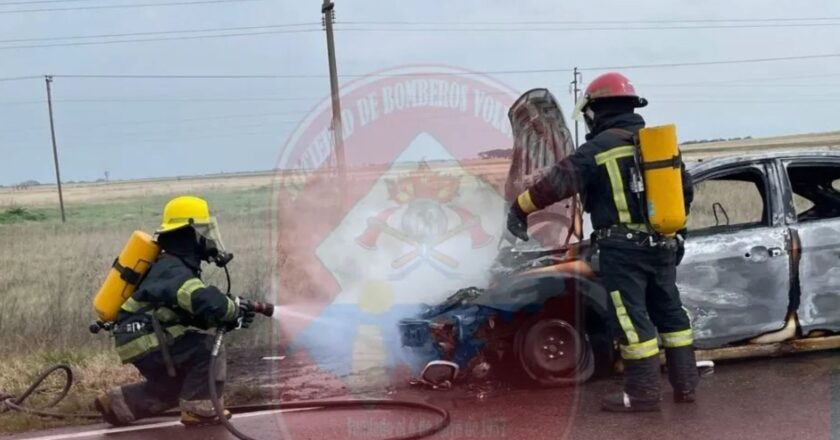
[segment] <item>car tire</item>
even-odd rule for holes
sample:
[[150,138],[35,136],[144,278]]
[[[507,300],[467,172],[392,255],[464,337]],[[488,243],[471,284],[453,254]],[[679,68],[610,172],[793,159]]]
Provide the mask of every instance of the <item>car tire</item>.
[[595,370],[594,354],[587,335],[579,331],[567,321],[557,318],[544,318],[525,326],[518,331],[514,339],[514,348],[517,362],[522,372],[533,383],[543,387],[555,387],[572,385],[582,383],[591,378]]

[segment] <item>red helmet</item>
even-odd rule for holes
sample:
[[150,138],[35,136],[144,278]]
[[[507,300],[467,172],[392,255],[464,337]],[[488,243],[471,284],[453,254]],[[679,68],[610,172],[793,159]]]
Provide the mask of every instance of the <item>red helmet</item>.
[[623,97],[635,99],[635,107],[643,107],[647,105],[647,100],[637,95],[634,87],[628,78],[621,74],[616,72],[611,72],[596,77],[587,87],[584,94],[577,102],[573,117],[580,118],[588,105],[598,99]]

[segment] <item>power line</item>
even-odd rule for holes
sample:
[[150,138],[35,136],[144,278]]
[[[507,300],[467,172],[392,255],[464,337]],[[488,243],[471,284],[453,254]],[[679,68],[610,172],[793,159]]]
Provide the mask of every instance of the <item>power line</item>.
[[[298,24],[232,27],[228,28],[214,28],[187,30],[159,31],[70,36],[62,37],[41,37],[0,40],[0,44],[23,42],[78,40],[97,38],[107,38],[111,40],[63,42],[43,44],[25,44],[0,46],[0,50],[30,49],[43,48],[104,45],[164,41],[191,40],[255,36],[264,35],[320,32],[321,28],[301,29],[289,29],[277,30],[280,28],[309,25],[317,25],[317,23]],[[769,27],[806,27],[825,26],[838,27],[840,23],[810,23],[806,24],[757,25],[745,26],[699,26],[677,27],[611,27],[589,28],[456,28],[451,29],[441,28],[416,29],[404,28],[337,28],[338,31],[355,32],[494,32],[502,31],[509,32],[555,32],[600,31],[657,30],[690,29],[760,28]],[[135,36],[147,36],[159,35],[158,37],[142,38],[124,38]],[[204,32],[215,32],[202,35],[181,35],[192,33],[202,33]],[[252,1],[250,0],[222,0],[226,1]],[[230,32],[240,30],[253,32]]]
[[226,75],[214,75],[204,74],[194,75],[186,74],[182,75],[174,74],[58,74],[60,75],[52,75],[56,78],[91,79],[182,79],[186,80],[199,79],[284,79],[307,78],[322,78],[328,76],[321,74],[248,74]]
[[510,21],[506,20],[498,21],[342,21],[343,24],[362,25],[559,25],[567,25],[616,24],[635,24],[640,23],[644,24],[669,23],[719,23],[732,22],[736,23],[751,22],[783,22],[806,21],[829,21],[840,20],[840,15],[830,17],[804,17],[750,18],[715,19],[671,19],[637,20],[633,19],[621,20],[564,20]]
[[23,1],[6,1],[0,2],[0,7],[4,6],[17,5],[37,4],[50,3],[64,3],[77,2],[100,1],[98,0],[27,0]]
[[172,30],[158,31],[151,31],[124,33],[96,34],[67,36],[23,38],[0,40],[0,44],[27,42],[48,41],[100,38],[114,38],[143,36],[211,32],[220,32],[263,29],[283,28],[309,26],[320,26],[319,22],[306,22],[304,23],[291,23],[255,26],[226,27]]
[[697,66],[722,65],[757,63],[787,61],[834,58],[840,57],[840,53],[831,53],[829,54],[803,55],[797,56],[773,57],[732,60],[703,61],[695,62],[666,63],[652,64],[643,64],[616,66],[583,67],[582,70],[607,70],[630,69],[663,68]]
[[[328,76],[323,74],[279,74],[273,75],[265,74],[237,75],[143,74],[54,74],[54,78],[97,79],[179,79],[183,80],[196,79],[300,79],[323,78]],[[631,69],[663,68],[742,64],[836,58],[840,57],[840,53],[821,54],[759,58],[687,62],[679,62],[648,64],[641,64],[606,66],[592,66],[580,68],[588,71]],[[400,73],[342,74],[341,77],[350,78],[417,76],[458,76],[550,73],[572,72],[574,68],[546,68],[544,69],[528,69],[462,72],[428,72]]]
[[[297,111],[275,112],[265,113],[231,114],[204,117],[186,118],[174,118],[147,120],[133,120],[113,121],[89,125],[87,124],[62,124],[62,127],[93,129],[104,127],[125,126],[127,125],[132,126],[158,124],[168,125],[169,124],[181,124],[193,122],[210,121],[220,121],[248,118],[257,118],[279,116],[300,116],[305,114],[307,110],[301,110]],[[15,133],[29,132],[43,130],[43,126],[32,127],[0,129],[0,132]],[[291,121],[274,121],[277,123],[294,123]]]
[[[141,139],[129,137],[125,142],[129,144],[144,143],[166,143],[170,145],[178,143],[186,143],[198,140],[213,140],[221,138],[253,136],[279,136],[286,135],[286,132],[279,132],[272,130],[268,131],[262,130],[256,131],[235,132],[224,132],[206,136],[173,137],[161,138],[149,138]],[[88,146],[100,144],[107,144],[113,146],[113,141],[119,138],[114,138],[114,140],[102,139],[94,139],[92,143],[80,140],[73,142],[73,149],[85,148],[84,146]],[[85,144],[83,146],[78,144]]]
[[124,4],[118,5],[102,5],[80,6],[57,8],[20,9],[14,10],[6,10],[0,11],[0,14],[31,13],[36,12],[72,11],[85,10],[112,9],[130,8],[153,7],[182,6],[205,4],[234,3],[253,2],[258,0],[198,0],[196,1],[189,1],[149,3]]
[[688,30],[695,29],[706,30],[780,28],[792,28],[835,27],[840,26],[840,22],[815,22],[813,23],[775,23],[753,24],[714,24],[651,26],[616,26],[580,27],[526,27],[522,28],[508,27],[425,27],[421,28],[401,27],[390,28],[382,27],[339,27],[335,29],[342,32],[390,32],[399,33],[422,32],[548,32],[610,31]]
[[[137,99],[131,98],[92,98],[88,99],[84,98],[74,99],[56,99],[54,102],[66,104],[117,104],[140,103],[175,103],[200,104],[218,102],[224,103],[239,102],[311,102],[324,99],[324,97],[303,98],[265,97],[244,97],[242,98],[159,98],[145,99],[141,98]],[[0,106],[5,106],[45,104],[47,100],[27,100],[23,101],[0,101]]]
[[18,45],[12,46],[0,46],[0,50],[57,47],[79,46],[100,45],[127,43],[162,41],[183,40],[209,39],[216,38],[240,37],[245,36],[278,34],[305,33],[320,32],[320,29],[297,29],[293,30],[271,30],[256,32],[248,32],[183,36],[133,39],[113,40],[82,42],[75,42],[48,44]]
[[726,104],[762,104],[769,103],[778,104],[785,103],[789,104],[794,103],[800,103],[804,104],[813,103],[836,103],[840,102],[840,97],[825,99],[818,98],[800,99],[674,99],[669,97],[668,99],[657,99],[656,103],[691,103]]
[[728,88],[829,88],[840,87],[840,83],[830,84],[775,84],[771,83],[759,84],[716,83],[718,84],[704,83],[693,83],[671,84],[654,84],[634,83],[635,86],[647,88],[717,88],[721,87]]
[[[786,80],[798,80],[822,78],[829,78],[840,77],[840,72],[836,73],[830,73],[810,75],[777,76],[773,77],[761,77],[739,78],[734,78],[719,80],[696,82],[673,83],[657,84],[652,86],[662,86],[667,87],[689,85],[687,86],[702,85],[714,86],[719,85],[728,85],[737,86],[741,83],[746,82],[768,82]],[[769,86],[773,84],[768,84]]]
[[10,77],[0,78],[0,82],[13,81],[27,80],[36,79],[43,79],[43,76],[20,76],[18,77]]

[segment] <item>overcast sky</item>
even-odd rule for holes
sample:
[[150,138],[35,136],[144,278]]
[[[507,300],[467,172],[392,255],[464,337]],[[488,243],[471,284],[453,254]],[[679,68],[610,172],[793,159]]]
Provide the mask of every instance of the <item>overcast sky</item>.
[[[539,69],[709,61],[840,53],[840,4],[835,0],[812,1],[722,0],[589,1],[521,0],[402,1],[336,0],[337,27],[367,29],[336,31],[339,73],[354,75],[406,64],[446,64],[479,71]],[[108,170],[113,179],[271,169],[293,124],[329,93],[328,79],[318,76],[304,79],[197,80],[56,78],[54,85],[55,113],[63,180],[94,180]],[[0,77],[54,74],[327,74],[325,35],[320,30],[320,0],[256,0],[176,6],[7,13],[19,9],[77,8],[83,6],[177,2],[197,0],[67,0],[14,5],[5,0],[0,3],[0,40],[11,40],[88,35],[312,23],[294,28],[303,32],[115,44],[3,49],[7,46],[92,41],[103,39],[0,42]],[[840,95],[840,57],[779,62],[625,70],[652,104],[642,112],[651,123],[678,123],[681,139],[776,135],[838,130]],[[43,79],[0,82],[0,185],[32,179],[50,183],[54,177]],[[572,75],[566,73],[502,74],[496,77],[519,91],[538,86],[550,87],[569,115],[573,104],[567,88]],[[813,22],[824,25],[788,26],[799,22],[749,22],[749,28],[627,30],[632,27],[687,26],[670,20],[786,18],[838,18]],[[467,24],[466,28],[492,28],[484,31],[407,32],[405,24],[354,24],[349,22],[502,22],[506,25]],[[589,24],[602,29],[569,31],[566,24],[516,24],[537,21],[599,21],[626,20],[628,24]],[[665,24],[644,24],[644,20],[668,20]],[[586,70],[584,81],[602,72]],[[711,23],[726,26],[739,22]],[[448,29],[457,25],[436,25]]]

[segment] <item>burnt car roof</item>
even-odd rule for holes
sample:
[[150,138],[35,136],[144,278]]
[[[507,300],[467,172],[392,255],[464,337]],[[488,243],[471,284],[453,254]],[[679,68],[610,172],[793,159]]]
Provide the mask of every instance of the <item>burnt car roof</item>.
[[840,151],[832,150],[778,150],[759,153],[751,153],[743,154],[735,153],[702,159],[686,161],[686,168],[690,171],[695,172],[726,165],[732,165],[740,163],[746,163],[770,159],[786,159],[790,158],[807,159],[814,159],[829,158],[840,159]]

